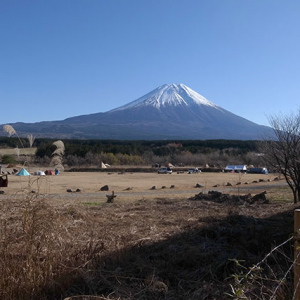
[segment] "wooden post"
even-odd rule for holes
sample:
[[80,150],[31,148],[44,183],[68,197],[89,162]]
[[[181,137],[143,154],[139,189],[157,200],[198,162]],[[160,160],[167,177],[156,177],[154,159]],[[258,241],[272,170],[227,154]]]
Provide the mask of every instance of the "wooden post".
[[299,283],[300,277],[300,209],[295,209],[294,214],[294,232],[295,236],[294,243],[294,258],[295,262],[294,269],[294,300],[300,300],[300,281]]

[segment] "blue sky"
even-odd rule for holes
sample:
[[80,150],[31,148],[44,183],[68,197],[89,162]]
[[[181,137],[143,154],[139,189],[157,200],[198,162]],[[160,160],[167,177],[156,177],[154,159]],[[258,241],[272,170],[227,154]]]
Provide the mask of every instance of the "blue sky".
[[19,122],[33,122],[64,119],[73,116],[107,111],[135,100],[161,85],[171,83],[183,83],[216,104],[229,111],[259,124],[268,125],[268,115],[289,114],[300,107],[300,0],[106,0],[0,0],[0,91],[1,108],[0,124]]

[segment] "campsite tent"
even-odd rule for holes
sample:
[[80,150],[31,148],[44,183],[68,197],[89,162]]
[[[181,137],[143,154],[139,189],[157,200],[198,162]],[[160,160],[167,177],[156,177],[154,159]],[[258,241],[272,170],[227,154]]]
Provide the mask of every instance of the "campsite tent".
[[44,171],[39,170],[35,172],[34,171],[34,175],[42,176],[46,175]]
[[46,170],[45,173],[47,175],[55,175],[55,172],[52,170]]
[[103,169],[107,168],[107,167],[102,161],[101,164],[100,168]]
[[27,176],[31,174],[24,168],[23,168],[15,175],[22,176]]

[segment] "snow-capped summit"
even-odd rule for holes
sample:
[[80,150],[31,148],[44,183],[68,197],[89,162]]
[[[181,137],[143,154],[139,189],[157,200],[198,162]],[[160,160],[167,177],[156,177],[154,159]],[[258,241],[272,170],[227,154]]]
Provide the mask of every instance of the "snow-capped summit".
[[134,108],[146,106],[151,106],[160,109],[161,107],[184,106],[188,106],[203,105],[217,108],[219,107],[204,97],[183,84],[165,84],[160,86],[152,91],[134,101],[110,111],[124,110],[130,108]]

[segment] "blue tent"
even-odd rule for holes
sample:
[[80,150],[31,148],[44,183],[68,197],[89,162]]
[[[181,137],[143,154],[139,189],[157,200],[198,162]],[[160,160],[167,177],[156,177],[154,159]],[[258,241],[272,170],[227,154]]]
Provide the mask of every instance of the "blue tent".
[[21,176],[27,176],[31,174],[26,170],[26,169],[22,168],[16,175]]

